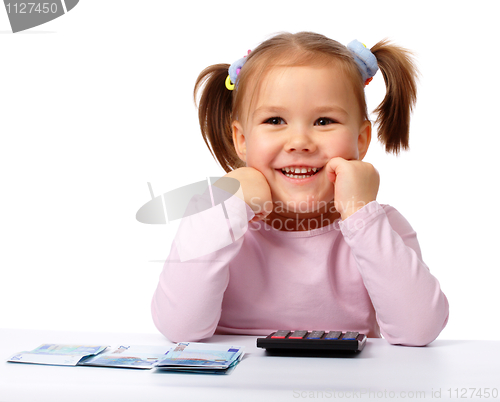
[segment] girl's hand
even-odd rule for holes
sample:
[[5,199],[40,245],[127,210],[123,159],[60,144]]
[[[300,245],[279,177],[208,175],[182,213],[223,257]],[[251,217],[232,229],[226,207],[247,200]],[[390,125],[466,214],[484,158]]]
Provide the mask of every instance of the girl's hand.
[[371,164],[356,160],[348,160],[338,157],[331,159],[326,166],[326,171],[328,179],[334,184],[334,204],[342,219],[344,220],[370,202],[375,200],[378,192],[380,179],[377,171]]
[[261,220],[268,216],[273,211],[273,206],[270,186],[269,185],[264,175],[256,169],[249,167],[243,167],[234,170],[226,174],[224,177],[230,177],[238,180],[240,183],[244,198],[243,200],[248,204],[255,214],[255,216],[250,222],[255,222]]

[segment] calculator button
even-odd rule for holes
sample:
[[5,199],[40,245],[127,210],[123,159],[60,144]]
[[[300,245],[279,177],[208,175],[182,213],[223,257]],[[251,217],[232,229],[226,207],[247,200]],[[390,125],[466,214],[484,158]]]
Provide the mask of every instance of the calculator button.
[[344,340],[356,340],[356,339],[359,334],[359,332],[346,332],[342,338]]
[[304,330],[298,330],[300,331],[295,331],[287,338],[290,339],[301,339],[305,337],[308,333],[308,331]]
[[278,330],[278,331],[274,333],[271,337],[272,338],[277,338],[282,339],[286,338],[286,336],[291,332],[287,330]]
[[339,339],[339,338],[342,334],[342,332],[340,331],[330,331],[325,337],[324,339],[334,340]]
[[324,335],[325,331],[312,331],[307,338],[308,339],[322,339],[320,338]]

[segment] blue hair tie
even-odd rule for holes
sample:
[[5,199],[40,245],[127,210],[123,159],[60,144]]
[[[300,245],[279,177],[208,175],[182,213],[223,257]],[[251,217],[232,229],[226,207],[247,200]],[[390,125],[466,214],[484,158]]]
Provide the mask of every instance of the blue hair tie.
[[[244,56],[244,57],[232,63],[228,70],[228,77],[226,80],[226,86],[229,90],[233,90],[236,83],[237,77],[241,69],[244,65],[246,63],[247,57],[248,56]],[[248,54],[250,54],[251,50],[248,50]],[[230,83],[227,82],[230,80]]]
[[373,54],[364,44],[356,40],[354,40],[348,44],[347,47],[351,52],[355,60],[366,86],[370,82],[372,77],[375,75],[378,70],[378,66],[376,57]]

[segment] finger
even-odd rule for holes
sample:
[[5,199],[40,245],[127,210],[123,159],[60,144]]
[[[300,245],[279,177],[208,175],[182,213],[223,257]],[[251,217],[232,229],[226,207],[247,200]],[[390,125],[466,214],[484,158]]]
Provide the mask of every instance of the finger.
[[346,160],[340,157],[336,157],[331,159],[330,160],[326,165],[325,167],[327,176],[329,180],[333,183],[336,181],[336,178],[338,174],[338,170],[341,165],[346,162]]
[[256,213],[254,217],[249,221],[251,222],[257,222],[262,220],[266,218],[269,214],[269,212],[259,212],[261,213]]

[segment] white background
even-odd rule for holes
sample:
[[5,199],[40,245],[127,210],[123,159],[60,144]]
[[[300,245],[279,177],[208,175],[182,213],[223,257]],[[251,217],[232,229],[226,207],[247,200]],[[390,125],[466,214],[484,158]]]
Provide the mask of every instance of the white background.
[[[93,331],[156,332],[150,316],[150,301],[164,260],[168,254],[176,226],[142,225],[135,220],[135,211],[151,198],[146,182],[151,182],[156,195],[224,172],[212,158],[200,135],[192,91],[197,74],[208,65],[233,62],[275,32],[313,30],[345,44],[356,38],[371,47],[385,36],[415,52],[421,73],[418,102],[412,119],[410,151],[397,157],[386,154],[375,140],[365,160],[374,164],[382,175],[378,201],[396,207],[417,231],[425,260],[450,301],[450,321],[441,339],[500,339],[498,314],[499,296],[498,176],[500,67],[497,1],[362,2],[350,1],[176,1],[83,0],[67,15],[26,32],[11,34],[6,12],[0,6],[0,173],[0,327]],[[382,99],[385,90],[380,73],[366,89],[369,110],[373,110]]]

